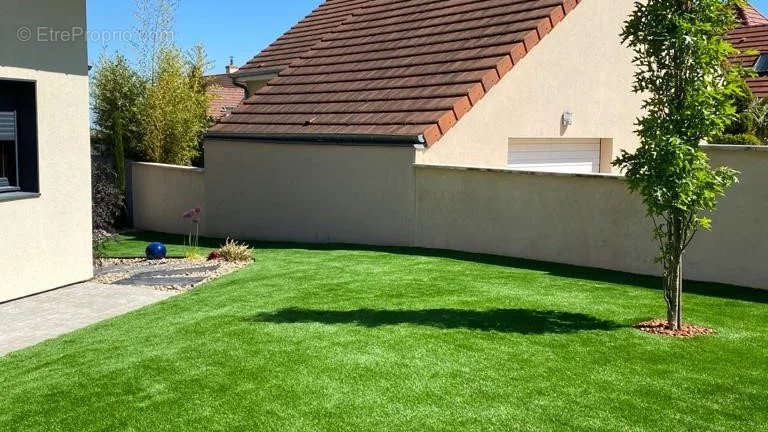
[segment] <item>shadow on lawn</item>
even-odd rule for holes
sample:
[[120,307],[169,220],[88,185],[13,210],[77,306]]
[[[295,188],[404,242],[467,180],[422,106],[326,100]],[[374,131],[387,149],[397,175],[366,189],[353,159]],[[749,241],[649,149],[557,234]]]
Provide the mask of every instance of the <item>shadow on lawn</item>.
[[284,324],[309,323],[334,324],[354,324],[366,327],[376,327],[409,324],[447,329],[463,329],[525,334],[545,334],[552,333],[561,334],[597,330],[609,331],[624,327],[621,324],[578,313],[524,309],[463,310],[455,309],[397,310],[385,310],[363,309],[344,311],[318,310],[295,308],[290,308],[264,313],[247,318],[247,322],[254,322]]

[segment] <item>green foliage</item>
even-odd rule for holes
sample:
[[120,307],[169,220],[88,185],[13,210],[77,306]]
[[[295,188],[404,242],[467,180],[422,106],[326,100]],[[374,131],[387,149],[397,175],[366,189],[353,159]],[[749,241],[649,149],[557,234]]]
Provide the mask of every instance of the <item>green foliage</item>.
[[106,163],[97,160],[92,162],[92,215],[93,237],[93,250],[95,259],[104,257],[104,252],[105,242],[109,239],[110,235],[114,230],[114,225],[124,207],[124,193],[117,187],[116,174]]
[[753,101],[749,110],[753,117],[755,128],[754,134],[759,138],[761,146],[768,143],[768,99],[759,99]]
[[158,62],[154,79],[149,84],[142,117],[143,143],[143,150],[149,161],[179,165],[189,165],[199,154],[199,140],[209,125],[207,112],[210,100],[202,74],[205,63],[205,52],[199,47],[190,61],[177,49],[168,49],[161,52],[158,57]]
[[724,130],[725,134],[737,135],[740,134],[752,134],[755,130],[755,119],[751,112],[747,110],[736,113],[732,122]]
[[762,139],[755,135],[750,133],[746,133],[742,134],[724,134],[716,137],[711,140],[712,144],[727,145],[752,146],[765,145],[765,143]]
[[[210,122],[207,112],[211,97],[207,93],[208,82],[203,78],[207,67],[206,53],[202,46],[196,46],[191,56],[187,56],[173,44],[173,21],[176,5],[175,0],[137,0],[137,43],[135,47],[139,55],[138,66],[132,66],[120,53],[112,57],[102,56],[93,74],[91,96],[94,115],[94,144],[107,142],[117,163],[125,157],[140,161],[185,165],[190,165],[200,157],[200,144]],[[118,171],[118,181],[123,182],[124,174]]]
[[[125,155],[132,159],[143,160],[141,145],[143,138],[141,127],[141,112],[146,93],[146,81],[133,69],[124,56],[117,54],[113,57],[102,55],[95,68],[91,80],[91,105],[93,116],[93,121],[97,134],[113,144],[118,135],[123,140]],[[119,119],[122,123],[119,133],[115,122]]]
[[649,0],[645,3],[638,2],[622,33],[623,41],[636,52],[634,60],[636,67],[634,91],[647,95],[643,105],[646,114],[638,121],[638,133],[641,140],[641,147],[633,155],[625,151],[614,163],[625,172],[630,189],[640,194],[655,225],[654,235],[660,242],[660,260],[664,265],[670,326],[680,326],[680,298],[682,287],[681,263],[683,254],[699,229],[710,229],[711,221],[702,213],[715,209],[719,197],[737,180],[735,171],[724,167],[712,169],[708,157],[699,147],[699,143],[722,134],[736,116],[736,105],[744,100],[743,69],[729,64],[728,58],[737,51],[721,38],[735,25],[734,7],[741,4],[740,0]]
[[92,211],[93,226],[95,230],[109,231],[113,230],[115,221],[123,207],[124,196],[116,186],[115,172],[105,163],[94,159],[92,163]]
[[725,168],[711,170],[707,155],[699,149],[699,142],[721,133],[733,119],[736,111],[733,101],[744,97],[741,68],[728,66],[728,57],[736,52],[722,37],[735,23],[732,10],[739,3],[735,0],[650,0],[644,5],[639,2],[621,37],[636,53],[635,62],[639,69],[636,73],[634,91],[648,95],[643,106],[647,114],[638,121],[641,146],[634,154],[625,152],[614,162],[625,171],[631,190],[641,192],[651,217],[664,216],[672,212],[681,212],[692,215],[690,229],[708,225],[707,219],[699,216],[699,211],[715,209],[716,197],[735,181],[735,172]]
[[736,113],[733,119],[725,128],[722,134],[716,135],[710,138],[709,142],[713,144],[742,145],[763,145],[765,142],[768,123],[766,105],[754,97],[746,82],[742,79],[739,85],[741,88],[739,93],[734,96],[733,102]]
[[123,193],[125,193],[125,154],[123,138],[123,122],[118,112],[115,112],[114,127],[112,141],[113,145],[112,150],[114,167],[116,175],[117,188]]

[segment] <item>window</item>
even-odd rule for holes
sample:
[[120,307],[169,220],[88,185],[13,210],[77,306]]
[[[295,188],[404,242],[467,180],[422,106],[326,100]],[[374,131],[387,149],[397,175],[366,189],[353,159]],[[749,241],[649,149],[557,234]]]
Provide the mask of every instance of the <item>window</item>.
[[0,194],[12,192],[38,192],[37,134],[36,115],[36,88],[34,82],[4,80],[0,80]]
[[0,111],[0,192],[18,191],[18,162],[16,156],[17,152],[16,129],[16,112],[6,112]]
[[768,75],[768,53],[762,53],[758,58],[755,63],[754,68],[760,77]]

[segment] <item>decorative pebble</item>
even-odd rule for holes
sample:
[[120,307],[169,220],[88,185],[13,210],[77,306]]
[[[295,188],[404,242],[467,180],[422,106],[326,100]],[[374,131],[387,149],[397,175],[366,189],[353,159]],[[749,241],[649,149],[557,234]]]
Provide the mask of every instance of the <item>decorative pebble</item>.
[[96,267],[94,282],[106,284],[123,285],[148,286],[161,290],[186,291],[206,282],[236,271],[251,263],[232,263],[221,260],[213,261],[182,259],[166,259],[158,260],[136,259],[106,259],[99,262]]

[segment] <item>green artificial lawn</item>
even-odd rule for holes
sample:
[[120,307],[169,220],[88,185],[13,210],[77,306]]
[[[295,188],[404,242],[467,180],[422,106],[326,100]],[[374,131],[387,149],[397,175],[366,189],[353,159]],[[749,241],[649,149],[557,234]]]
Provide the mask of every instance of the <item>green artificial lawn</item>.
[[[117,258],[131,258],[144,257],[147,245],[152,242],[160,242],[166,244],[168,257],[178,258],[182,258],[186,256],[188,252],[194,249],[187,246],[189,242],[188,236],[173,234],[142,232],[132,232],[121,234],[106,242],[105,247],[105,252],[108,257]],[[197,250],[199,255],[206,255],[223,244],[225,240],[205,238],[201,237],[198,241],[198,246]]]
[[[681,341],[632,330],[633,323],[663,315],[664,306],[657,279],[598,270],[477,255],[426,250],[257,244],[251,267],[161,303],[0,358],[0,431],[555,431],[764,431],[768,424],[768,293],[721,285],[690,283],[685,296],[686,320],[716,328],[717,335]],[[148,238],[162,239],[159,235],[135,234],[109,246],[112,254],[140,255]]]

